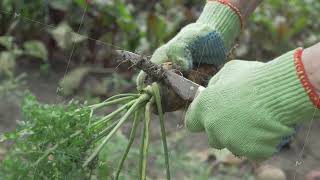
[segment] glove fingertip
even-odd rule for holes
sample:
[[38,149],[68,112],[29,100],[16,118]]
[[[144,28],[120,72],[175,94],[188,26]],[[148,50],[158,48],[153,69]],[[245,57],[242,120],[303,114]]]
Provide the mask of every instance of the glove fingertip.
[[190,106],[186,113],[185,118],[185,126],[189,131],[194,132],[200,132],[205,130],[201,122],[197,117],[195,114],[196,111],[195,111],[193,107],[190,107],[193,105],[190,105]]
[[191,52],[187,49],[187,45],[184,43],[174,43],[173,45],[172,43],[168,49],[167,55],[169,60],[171,61],[175,64],[179,66],[182,70],[187,70],[185,71],[192,69],[192,57]]

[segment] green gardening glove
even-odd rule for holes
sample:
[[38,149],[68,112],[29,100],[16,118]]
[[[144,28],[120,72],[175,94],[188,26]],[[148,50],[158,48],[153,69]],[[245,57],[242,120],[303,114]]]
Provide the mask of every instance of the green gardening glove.
[[226,64],[218,74],[211,79],[207,88],[200,93],[190,106],[186,114],[186,127],[193,132],[205,131],[208,137],[209,144],[218,149],[227,148],[236,155],[241,156],[245,156],[253,160],[261,160],[269,157],[276,152],[283,139],[293,134],[295,126],[303,121],[312,119],[315,112],[316,103],[319,99],[314,89],[306,76],[301,59],[302,49],[297,49],[267,63],[234,60]]
[[[183,28],[181,30],[176,36],[167,43],[156,50],[152,56],[151,61],[157,64],[161,64],[165,62],[170,61],[177,66],[181,68],[182,71],[187,71],[191,69],[194,63],[200,63],[213,64],[217,67],[225,63],[226,57],[233,42],[240,32],[242,22],[240,13],[230,4],[220,0],[218,1],[208,1],[199,19],[194,23],[190,24]],[[144,87],[145,74],[141,71],[137,79],[137,86],[139,90]]]

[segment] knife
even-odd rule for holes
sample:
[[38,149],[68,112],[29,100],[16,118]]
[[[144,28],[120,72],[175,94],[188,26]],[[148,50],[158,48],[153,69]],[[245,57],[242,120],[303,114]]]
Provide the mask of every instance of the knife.
[[161,66],[154,63],[150,61],[150,58],[131,52],[123,50],[116,50],[116,57],[122,61],[129,61],[135,66],[139,69],[144,71],[147,74],[155,81],[162,81],[165,83],[175,91],[183,100],[188,101],[193,101],[199,93],[205,89],[206,88],[180,75],[175,73],[173,70],[169,70],[165,69]]

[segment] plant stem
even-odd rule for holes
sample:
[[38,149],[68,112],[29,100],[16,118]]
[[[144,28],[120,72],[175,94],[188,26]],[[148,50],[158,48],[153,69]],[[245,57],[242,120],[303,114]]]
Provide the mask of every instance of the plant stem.
[[104,137],[109,133],[110,133],[110,132],[119,122],[120,121],[116,121],[114,122],[109,126],[98,134],[92,141],[96,142],[100,140],[100,139]]
[[129,153],[132,143],[133,144],[135,136],[136,136],[136,130],[139,123],[139,120],[140,110],[139,110],[135,112],[134,120],[132,129],[131,130],[129,138],[129,142],[123,155],[117,169],[116,176],[115,174],[115,179],[118,180],[121,170],[128,153]]
[[[140,150],[139,155],[140,153],[139,160],[139,178],[140,180],[142,179],[142,175],[141,171],[142,172],[143,156],[144,139],[145,133],[145,128],[142,128],[141,139],[140,147],[139,152]],[[145,109],[146,108],[145,106],[142,110],[143,114],[143,118],[141,119],[145,119],[145,113],[144,115]]]
[[94,110],[99,109],[99,108],[112,105],[122,103],[126,101],[132,100],[135,97],[130,96],[128,97],[119,98],[114,100],[113,100],[100,103],[89,106],[89,108],[92,108]]
[[136,100],[133,100],[124,105],[119,108],[106,116],[99,120],[91,124],[90,128],[94,128],[96,126],[101,124],[102,123],[107,123],[111,120],[117,115],[123,111],[123,110],[127,109],[132,105],[134,104]]
[[152,86],[153,92],[153,96],[154,96],[157,108],[159,119],[161,131],[161,135],[164,152],[165,158],[166,170],[167,180],[170,180],[170,170],[169,161],[168,150],[167,146],[166,135],[164,123],[164,114],[162,108],[161,98],[158,84],[157,83],[153,83]]
[[88,128],[89,129],[91,125],[93,114],[94,110],[93,112],[93,109],[90,110],[89,121],[87,129]]
[[102,102],[106,102],[121,98],[126,97],[139,97],[140,95],[141,94],[128,93],[124,93],[126,94],[121,94],[115,95],[109,98]]
[[101,143],[94,151],[85,162],[84,161],[83,167],[87,166],[89,162],[91,162],[98,154],[102,149],[104,146],[110,139],[121,126],[129,117],[140,105],[142,103],[150,98],[150,95],[148,94],[142,94],[135,102],[130,108],[126,114],[119,120],[119,122],[111,131],[105,138]]
[[145,180],[146,178],[146,172],[147,160],[149,145],[149,129],[151,118],[151,104],[152,104],[151,100],[147,103],[145,111],[145,116],[144,135],[143,140],[144,138],[143,149],[142,160],[141,176],[141,180]]

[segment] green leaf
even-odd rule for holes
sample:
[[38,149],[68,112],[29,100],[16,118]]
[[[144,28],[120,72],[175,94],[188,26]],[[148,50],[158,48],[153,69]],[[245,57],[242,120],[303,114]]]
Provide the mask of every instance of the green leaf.
[[5,48],[9,50],[12,49],[13,45],[13,40],[15,39],[11,36],[1,36],[0,39],[0,45],[4,46]]
[[17,132],[13,131],[15,132],[7,133],[5,133],[4,132],[3,137],[4,138],[0,139],[5,141],[11,139],[9,140],[14,140],[18,138],[19,137]]
[[87,76],[90,71],[90,68],[86,67],[80,67],[73,70],[69,73],[61,80],[59,84],[61,88],[61,93],[66,96],[71,95],[75,90],[79,88],[82,81],[85,76]]
[[10,52],[16,56],[14,57],[17,57],[23,54],[23,50],[19,48],[16,44],[14,44],[12,50]]
[[8,76],[11,77],[13,76],[13,74],[16,62],[15,63],[16,57],[13,53],[12,53],[8,51],[5,51],[0,53],[0,74],[3,74]]
[[1,135],[0,136],[0,143],[2,143],[8,140],[8,138],[5,133]]
[[54,39],[57,43],[60,48],[65,49],[69,48],[71,47],[73,43],[79,43],[85,40],[87,38],[73,31],[71,27],[65,22],[61,22],[57,27],[50,31],[50,33],[53,37]]
[[24,43],[23,48],[24,46],[24,54],[25,54],[41,59],[45,61],[47,61],[48,57],[48,53],[46,48],[44,44],[42,42],[34,40],[30,41],[28,41]]

